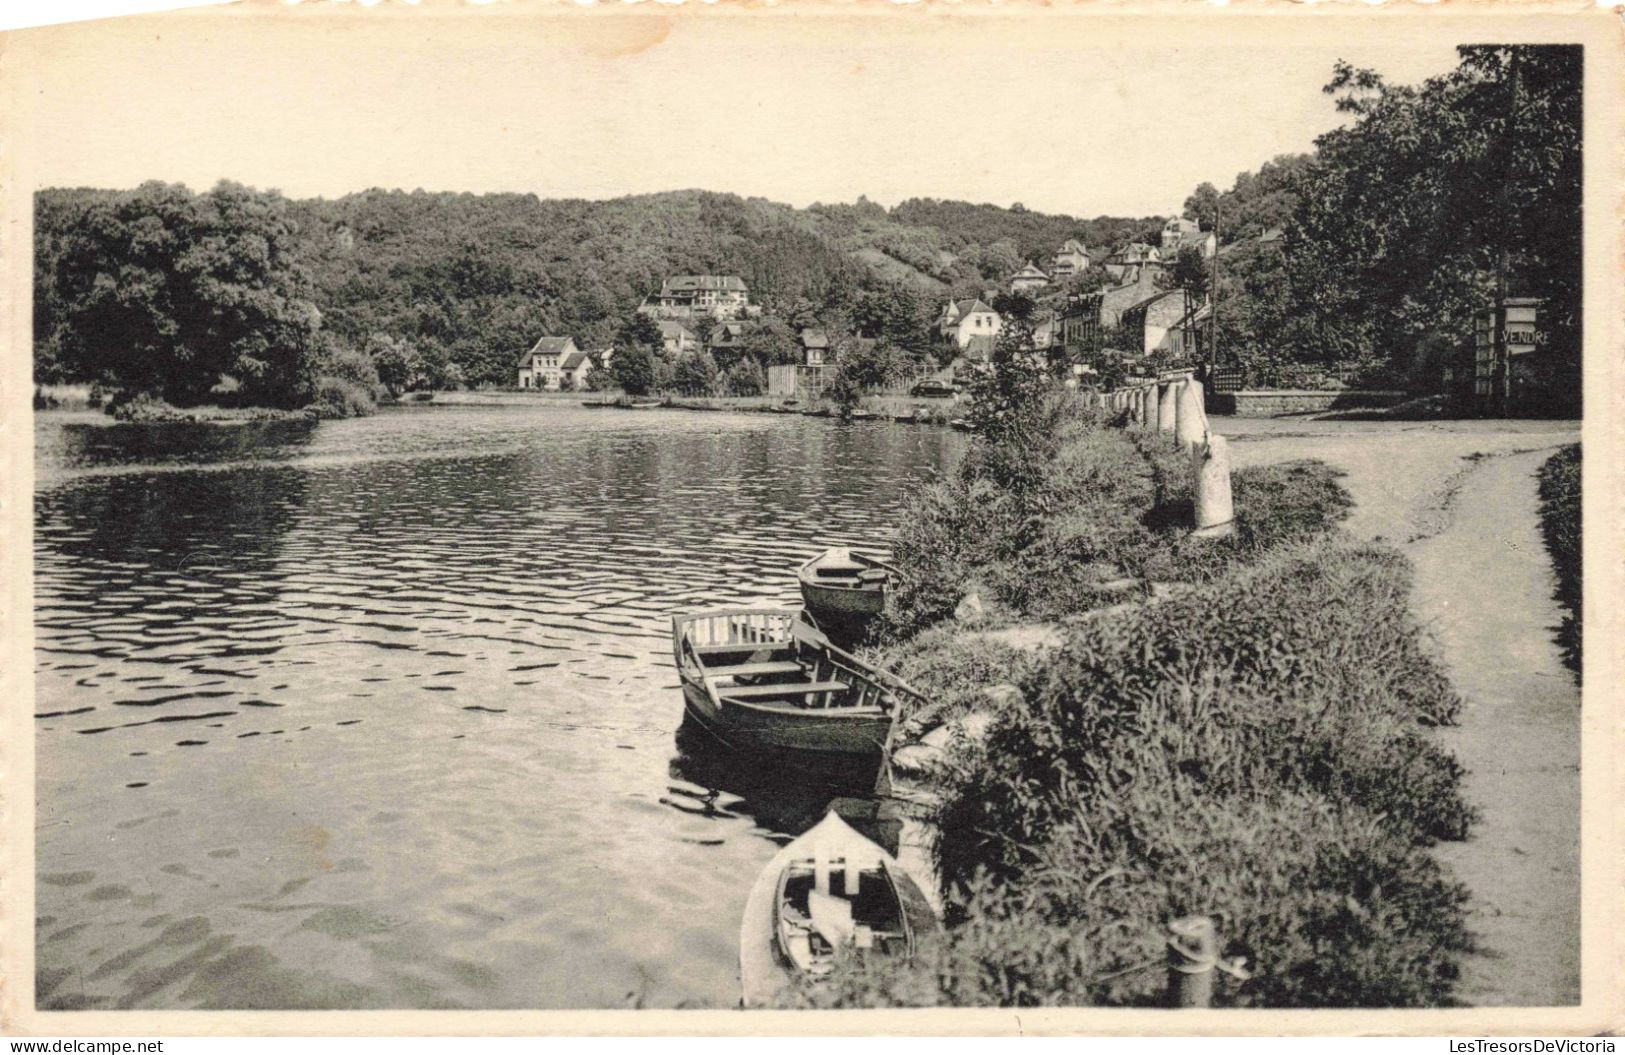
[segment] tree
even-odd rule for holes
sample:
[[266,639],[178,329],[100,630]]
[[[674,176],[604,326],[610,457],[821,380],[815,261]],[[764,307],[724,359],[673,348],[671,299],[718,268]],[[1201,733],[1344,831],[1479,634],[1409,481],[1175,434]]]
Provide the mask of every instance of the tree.
[[372,361],[378,379],[391,396],[396,397],[408,389],[418,366],[416,353],[409,343],[381,333],[375,333],[369,336],[366,347],[367,352]]
[[282,196],[223,182],[203,196],[176,185],[148,182],[135,190],[91,198],[60,237],[45,299],[55,315],[46,321],[46,340],[74,376],[102,380],[127,390],[151,392],[182,406],[203,402],[224,374],[239,382],[239,398],[254,405],[291,406],[307,401],[313,389],[321,317],[311,300],[310,277],[298,260],[295,226]]
[[746,333],[742,341],[744,352],[762,366],[783,365],[793,364],[800,359],[800,345],[796,334],[786,322],[771,317],[763,319]]
[[717,365],[711,355],[702,349],[681,354],[673,364],[673,385],[681,393],[688,396],[703,396],[712,394],[716,388],[719,376]]
[[767,385],[766,377],[761,367],[753,358],[742,358],[731,366],[724,377],[724,388],[729,395],[738,396],[757,396],[766,391]]
[[639,396],[648,394],[656,385],[655,359],[644,345],[634,343],[618,349],[611,362],[611,371],[617,385],[628,395]]

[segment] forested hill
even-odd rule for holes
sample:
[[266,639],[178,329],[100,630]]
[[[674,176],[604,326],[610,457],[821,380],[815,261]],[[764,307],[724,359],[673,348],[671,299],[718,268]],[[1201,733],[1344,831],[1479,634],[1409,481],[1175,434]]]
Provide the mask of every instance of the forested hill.
[[[864,291],[897,286],[910,291],[927,314],[943,296],[999,285],[1027,259],[1045,260],[1069,237],[1094,246],[1154,235],[1161,218],[1088,220],[971,203],[912,200],[890,210],[867,201],[799,209],[761,199],[699,191],[681,191],[600,201],[539,199],[532,195],[368,191],[339,198],[285,201],[265,193],[292,222],[294,252],[327,332],[358,347],[376,333],[413,342],[423,353],[457,364],[469,382],[510,382],[512,361],[542,333],[569,334],[585,345],[607,342],[627,314],[670,273],[738,273],[768,310],[794,323],[847,318]],[[141,191],[45,190],[38,195],[36,364],[41,378],[75,376],[72,351],[50,341],[57,249],[97,204]]]

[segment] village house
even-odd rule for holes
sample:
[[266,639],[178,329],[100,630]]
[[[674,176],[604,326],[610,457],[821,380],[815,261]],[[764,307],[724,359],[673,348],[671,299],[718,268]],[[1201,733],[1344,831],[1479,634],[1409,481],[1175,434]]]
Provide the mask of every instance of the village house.
[[936,330],[941,338],[952,342],[961,349],[966,348],[974,337],[983,336],[990,341],[1000,333],[1002,321],[997,312],[977,297],[971,300],[949,301],[936,322]]
[[1196,246],[1204,258],[1210,258],[1217,249],[1216,237],[1213,232],[1203,232],[1196,221],[1175,217],[1166,223],[1161,233],[1161,257],[1166,260],[1173,259],[1184,246]]
[[1050,277],[1029,261],[1023,268],[1012,276],[1010,280],[1010,288],[1012,292],[1036,294],[1050,283]]
[[671,320],[663,320],[658,323],[662,337],[662,352],[669,359],[693,350],[700,346],[699,336],[679,322]]
[[818,367],[833,363],[828,335],[824,330],[815,328],[803,328],[799,336],[803,358],[803,365],[810,367]]
[[1091,263],[1091,256],[1089,250],[1075,239],[1068,239],[1060,248],[1053,259],[1050,274],[1054,279],[1059,280],[1070,278],[1087,271]]
[[759,313],[750,303],[748,288],[740,277],[732,275],[677,275],[665,279],[659,292],[646,298],[637,310],[660,319],[691,320],[700,317],[731,319]]
[[1060,341],[1065,345],[1087,344],[1094,336],[1118,326],[1125,311],[1159,291],[1160,264],[1145,264],[1131,270],[1129,280],[1119,285],[1073,298],[1058,320]]
[[1160,251],[1155,247],[1145,243],[1129,243],[1106,258],[1103,264],[1104,269],[1112,280],[1121,282],[1147,265],[1160,262],[1162,258]]
[[711,334],[709,349],[720,364],[733,361],[744,351],[746,337],[750,328],[749,324],[738,321],[728,321],[718,324]]
[[1188,307],[1186,293],[1181,290],[1166,290],[1154,294],[1126,309],[1122,315],[1122,325],[1136,336],[1136,352],[1142,354],[1165,353],[1177,359],[1188,359],[1196,353],[1197,324],[1204,315],[1205,303]]
[[581,354],[571,337],[543,336],[519,359],[516,386],[525,389],[545,389],[556,390],[562,387],[566,361],[572,356]]

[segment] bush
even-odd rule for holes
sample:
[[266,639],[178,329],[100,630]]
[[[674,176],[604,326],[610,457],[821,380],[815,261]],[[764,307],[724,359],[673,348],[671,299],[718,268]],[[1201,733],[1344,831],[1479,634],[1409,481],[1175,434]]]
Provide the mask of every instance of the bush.
[[723,382],[724,391],[730,396],[748,397],[759,396],[767,390],[766,376],[760,365],[752,358],[746,357],[733,364],[726,372]]
[[901,576],[888,601],[886,628],[892,637],[913,633],[948,616],[969,588],[983,591],[983,599],[1024,618],[1056,619],[1118,602],[1123,594],[1112,586],[1125,577],[1199,584],[1290,542],[1325,532],[1347,516],[1352,504],[1333,469],[1316,461],[1295,462],[1240,470],[1233,475],[1237,533],[1219,540],[1191,538],[1192,474],[1188,456],[1165,437],[1109,428],[1070,393],[1057,389],[1001,420],[1001,440],[979,435],[953,477],[922,487],[906,509],[895,550]]
[[980,874],[956,891],[947,908],[958,925],[909,964],[849,960],[822,986],[803,986],[782,999],[789,1007],[1155,1005],[1165,1000],[1165,923],[1196,911],[1216,920],[1225,957],[1242,958],[1252,977],[1243,982],[1219,975],[1214,1002],[1219,1006],[1314,1007],[1406,1007],[1447,1005],[1457,978],[1456,957],[1471,945],[1462,921],[1466,890],[1447,878],[1429,854],[1397,837],[1365,810],[1342,808],[1315,794],[1282,792],[1252,800],[1216,800],[1177,774],[1094,824],[1072,823],[1029,870],[1036,878],[1017,887]]
[[323,376],[317,380],[315,397],[310,408],[320,417],[326,419],[337,419],[369,416],[376,412],[376,404],[371,390],[349,379],[331,376]]
[[319,369],[318,378],[337,378],[365,390],[373,399],[382,394],[386,387],[381,382],[375,360],[366,353],[340,344],[335,341],[326,348]]
[[938,857],[952,931],[913,966],[848,964],[824,987],[789,994],[789,1006],[863,1006],[879,1004],[1150,1004],[1163,999],[1162,940],[1167,920],[1195,912],[1215,918],[1228,956],[1246,957],[1253,977],[1220,985],[1220,1004],[1286,1007],[1439,1005],[1449,1001],[1466,935],[1464,889],[1445,875],[1427,849],[1435,838],[1463,838],[1473,815],[1459,794],[1461,768],[1426,737],[1426,727],[1453,719],[1460,705],[1408,610],[1410,568],[1394,550],[1323,537],[1287,547],[1173,600],[1125,608],[1075,625],[1059,651],[1015,658],[985,640],[956,655],[968,639],[939,629],[891,649],[885,657],[952,703],[988,682],[1015,678],[1024,702],[1001,706],[983,743],[961,745],[939,783]]
[[1581,447],[1575,444],[1565,447],[1545,462],[1539,471],[1540,514],[1542,529],[1558,582],[1556,597],[1567,611],[1557,635],[1565,662],[1578,678],[1582,664],[1583,610],[1581,496]]
[[679,393],[688,396],[707,396],[714,392],[718,384],[719,374],[716,364],[709,352],[701,350],[685,353],[678,357],[673,365],[672,384]]

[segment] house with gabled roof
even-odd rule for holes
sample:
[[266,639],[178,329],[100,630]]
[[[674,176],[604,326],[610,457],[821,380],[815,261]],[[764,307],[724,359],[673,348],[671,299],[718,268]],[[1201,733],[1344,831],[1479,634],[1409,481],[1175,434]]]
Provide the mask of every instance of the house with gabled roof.
[[516,387],[531,389],[560,389],[565,372],[565,363],[572,355],[581,354],[572,338],[567,336],[543,336],[526,352],[521,356],[517,365]]
[[935,327],[940,337],[953,343],[961,349],[966,348],[973,337],[984,336],[990,339],[996,338],[1002,327],[1001,316],[979,298],[955,301],[950,300],[937,319]]
[[663,279],[661,291],[647,297],[637,310],[657,318],[687,320],[702,317],[730,319],[757,313],[750,303],[748,287],[738,275],[677,275]]
[[662,353],[668,357],[674,357],[693,350],[700,346],[699,336],[680,322],[672,320],[661,320],[658,324],[662,337]]
[[1024,267],[1013,275],[1010,280],[1010,287],[1012,292],[1025,293],[1036,293],[1049,285],[1050,277],[1029,261]]
[[1205,302],[1190,305],[1185,291],[1176,289],[1160,291],[1129,307],[1122,313],[1122,325],[1138,336],[1138,351],[1143,354],[1165,352],[1182,359],[1194,354],[1198,323],[1207,317]]
[[1092,259],[1089,249],[1076,239],[1068,239],[1057,252],[1052,260],[1050,274],[1056,281],[1072,277],[1087,271],[1091,264]]

